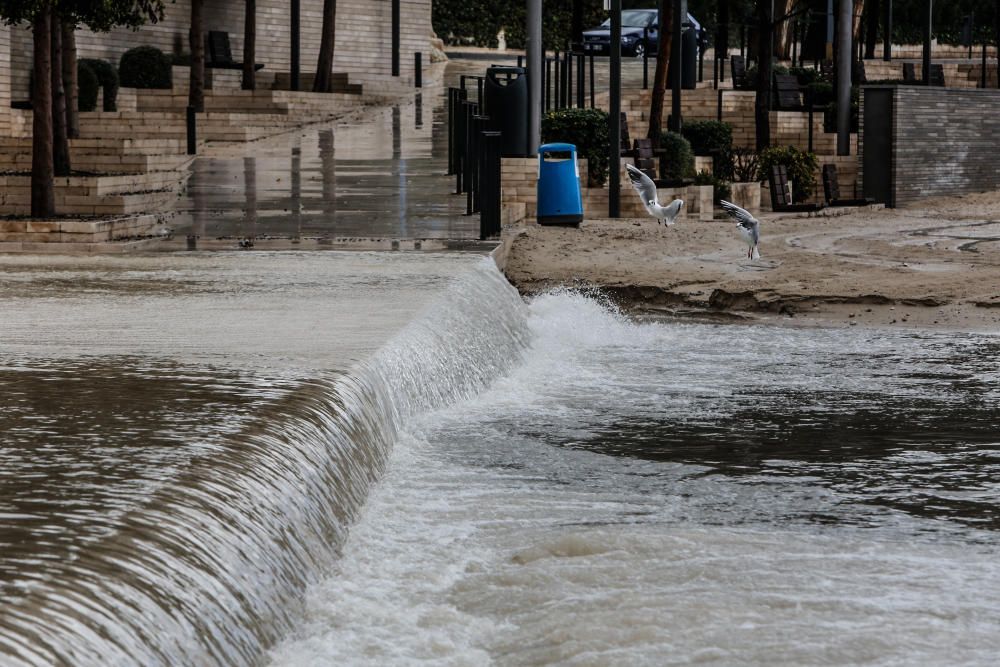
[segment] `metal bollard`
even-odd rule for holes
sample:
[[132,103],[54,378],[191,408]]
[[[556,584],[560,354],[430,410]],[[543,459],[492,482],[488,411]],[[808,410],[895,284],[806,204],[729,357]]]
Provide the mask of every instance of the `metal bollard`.
[[486,131],[481,134],[480,147],[480,241],[499,235],[501,231],[501,161],[500,156],[501,133],[494,131]]
[[414,52],[414,84],[416,88],[422,88],[422,52]]
[[196,125],[196,114],[194,106],[188,106],[186,109],[187,145],[187,154],[194,155],[197,153]]

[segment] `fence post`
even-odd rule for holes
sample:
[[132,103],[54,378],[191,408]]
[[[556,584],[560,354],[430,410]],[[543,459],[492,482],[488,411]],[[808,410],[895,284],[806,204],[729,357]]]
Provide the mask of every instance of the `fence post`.
[[644,46],[643,61],[643,82],[642,89],[644,90],[648,89],[648,50],[649,46],[648,33],[648,27],[643,27],[643,42]]
[[595,74],[594,57],[593,52],[591,52],[589,62],[590,93],[590,107],[595,109]]
[[416,88],[422,88],[422,52],[415,52],[414,57],[414,65],[415,69],[414,74],[414,84]]
[[723,102],[724,88],[719,88],[718,91],[717,119],[720,123],[723,119]]
[[481,133],[480,146],[480,240],[485,240],[490,237],[499,235],[501,231],[501,164],[500,153],[501,133],[496,131],[485,131]]

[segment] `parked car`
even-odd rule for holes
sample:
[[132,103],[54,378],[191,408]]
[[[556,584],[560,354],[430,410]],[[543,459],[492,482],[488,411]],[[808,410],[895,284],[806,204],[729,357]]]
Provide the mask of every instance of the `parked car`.
[[[653,9],[622,10],[622,54],[642,59],[647,53],[651,55],[657,53],[659,40],[658,11]],[[599,26],[583,32],[583,48],[586,53],[608,54],[610,45],[610,17]],[[700,31],[700,24],[688,13],[688,22],[696,31]]]

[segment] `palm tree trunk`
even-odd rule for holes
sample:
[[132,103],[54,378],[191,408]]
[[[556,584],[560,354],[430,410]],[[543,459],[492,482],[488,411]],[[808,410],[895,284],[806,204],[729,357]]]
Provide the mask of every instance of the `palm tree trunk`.
[[191,53],[189,97],[188,104],[198,112],[204,112],[204,88],[205,70],[203,7],[204,0],[192,0],[191,5],[190,30],[189,34]]
[[50,31],[50,38],[51,60],[50,66],[52,98],[53,134],[53,153],[54,175],[64,177],[70,175],[70,161],[68,139],[66,108],[66,96],[63,81],[62,58],[62,19],[55,13],[51,16]]
[[313,88],[313,92],[330,92],[332,87],[332,71],[334,56],[336,24],[336,0],[324,0],[322,27],[322,35],[317,67]]
[[[668,74],[669,58],[672,47],[673,25],[673,0],[659,0],[659,14],[661,21],[659,28],[659,40],[650,107],[649,126],[647,137],[652,140],[654,147],[659,147],[662,130],[662,125],[665,93]],[[611,122],[618,122],[618,119],[611,119]]]
[[770,117],[773,63],[772,64],[774,28],[770,2],[759,2],[757,6],[758,32],[757,48],[758,52],[758,77],[756,89],[755,112],[756,138],[756,147],[758,151],[763,150],[770,146]]
[[255,59],[256,15],[256,0],[246,0],[245,7],[244,40],[243,56],[242,89],[247,90],[255,90]]
[[46,85],[51,79],[51,10],[37,12],[33,22],[33,49],[34,61],[33,68],[34,84],[32,92],[33,125],[31,191],[31,216],[37,218],[51,217],[55,214],[54,193],[53,141],[51,85]]
[[67,135],[69,139],[79,138],[78,92],[77,71],[77,55],[75,37],[75,25],[69,21],[62,21],[62,64],[63,84],[66,97],[66,115]]

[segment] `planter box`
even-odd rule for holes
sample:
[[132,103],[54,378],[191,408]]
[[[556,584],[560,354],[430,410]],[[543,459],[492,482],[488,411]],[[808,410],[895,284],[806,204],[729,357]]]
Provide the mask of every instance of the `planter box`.
[[762,198],[765,192],[769,198],[769,192],[756,182],[748,183],[731,183],[731,202],[752,213],[756,213],[760,211]]
[[[714,213],[713,190],[713,186],[709,185],[697,186],[699,185],[693,185],[685,188],[681,197],[685,202],[685,207],[689,215],[698,220],[712,220]],[[669,203],[663,201],[661,198],[661,203]],[[685,217],[682,212],[682,219]]]

